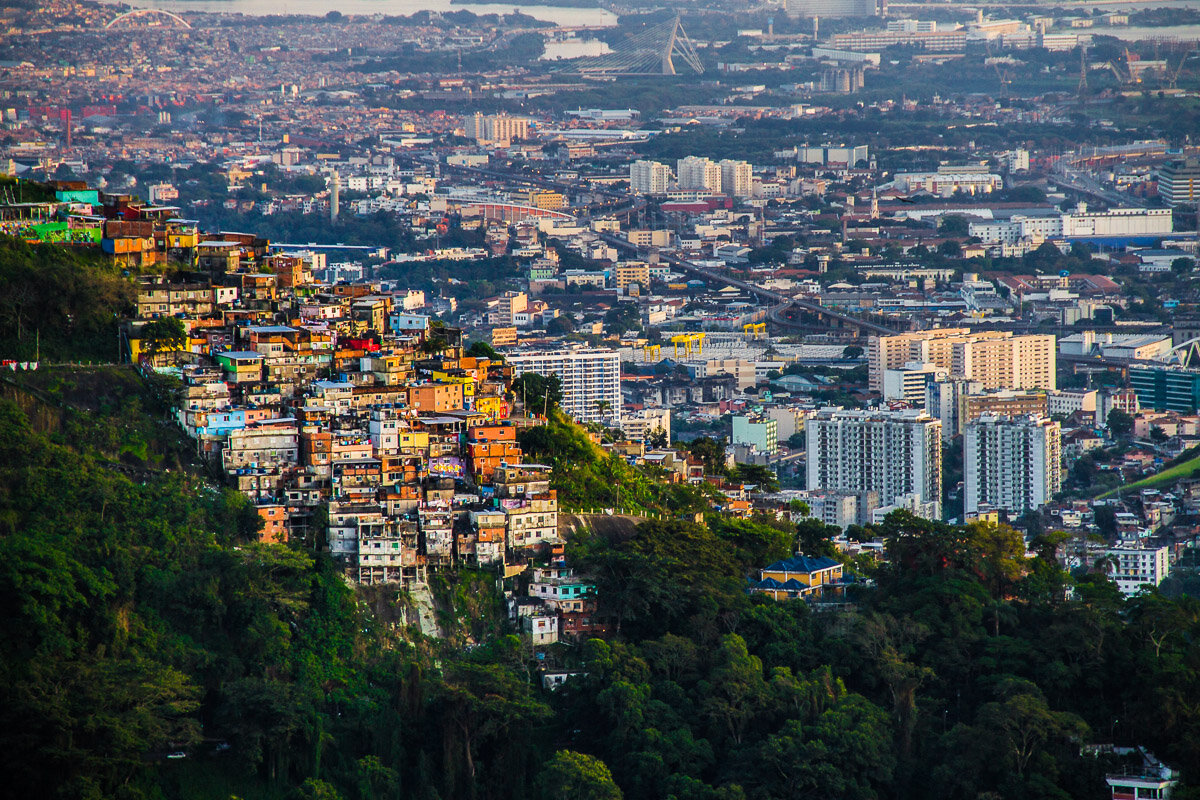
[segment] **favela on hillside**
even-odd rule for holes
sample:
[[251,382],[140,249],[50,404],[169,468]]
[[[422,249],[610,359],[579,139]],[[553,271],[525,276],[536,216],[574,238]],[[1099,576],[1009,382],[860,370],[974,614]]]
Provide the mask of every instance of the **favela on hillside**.
[[11,0],[0,8],[0,732],[1,797],[76,800],[1197,800],[1200,791],[1200,0],[901,2],[882,0],[541,0],[530,6],[442,0]]

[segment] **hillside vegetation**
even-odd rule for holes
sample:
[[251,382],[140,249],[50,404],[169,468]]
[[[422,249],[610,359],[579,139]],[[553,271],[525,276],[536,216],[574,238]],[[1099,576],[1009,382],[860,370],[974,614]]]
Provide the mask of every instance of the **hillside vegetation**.
[[135,286],[123,270],[99,253],[53,245],[30,245],[13,238],[0,236],[0,357],[29,361],[38,357],[50,362],[79,361],[115,362],[125,348],[118,340],[118,324],[131,316],[136,295]]
[[[1190,598],[1125,601],[1105,579],[1079,579],[1074,601],[1061,599],[1070,578],[1046,555],[1026,561],[1018,536],[996,526],[953,527],[898,515],[884,528],[892,561],[852,612],[813,614],[805,604],[765,602],[742,591],[748,570],[792,549],[795,534],[767,520],[648,521],[635,528],[573,537],[568,555],[595,578],[602,611],[617,628],[610,640],[550,649],[549,658],[582,675],[554,694],[544,694],[484,575],[448,573],[439,584],[469,636],[433,642],[396,623],[393,598],[365,591],[359,603],[324,555],[252,543],[258,519],[239,495],[209,486],[192,469],[162,416],[161,400],[130,371],[16,373],[0,395],[0,603],[5,631],[0,640],[0,719],[11,733],[1,756],[15,797],[160,797],[521,798],[544,786],[585,786],[597,796],[638,798],[931,797],[1101,797],[1107,760],[1079,755],[1082,742],[1144,743],[1181,766],[1200,764],[1200,717],[1188,698],[1200,691],[1200,605]],[[133,463],[139,468],[130,478],[111,465]],[[569,449],[581,432],[571,436],[546,446]]]
[[[1144,745],[1185,772],[1176,799],[1190,800],[1200,787],[1200,601],[1152,594],[1126,601],[1105,576],[1065,574],[1055,559],[1055,536],[1039,539],[1030,559],[1019,534],[1001,525],[951,526],[896,513],[880,528],[889,561],[849,596],[853,607],[816,613],[804,602],[774,602],[745,592],[747,575],[798,547],[810,555],[830,553],[827,528],[756,517],[742,521],[713,512],[705,488],[673,485],[607,455],[560,415],[521,436],[527,454],[553,465],[552,483],[569,508],[616,507],[659,517],[571,535],[567,556],[596,586],[599,617],[612,625],[608,639],[545,647],[540,661],[509,624],[493,573],[445,571],[433,581],[446,638],[428,640],[405,623],[407,599],[392,587],[352,590],[327,554],[255,542],[260,520],[243,496],[207,481],[168,415],[174,386],[123,368],[44,368],[34,372],[0,371],[0,712],[5,793],[12,797],[225,800],[234,797],[419,800],[516,800],[533,796],[689,800],[1063,798],[1106,798],[1103,774],[1122,767],[1117,757],[1088,755],[1088,744]],[[36,297],[50,298],[58,285],[116,285],[117,275],[65,255],[59,267],[47,266]],[[76,317],[82,297],[53,312],[75,320],[58,339],[65,353],[107,338],[107,317]],[[540,664],[575,675],[555,693],[541,689]],[[0,298],[20,284],[3,279]]]

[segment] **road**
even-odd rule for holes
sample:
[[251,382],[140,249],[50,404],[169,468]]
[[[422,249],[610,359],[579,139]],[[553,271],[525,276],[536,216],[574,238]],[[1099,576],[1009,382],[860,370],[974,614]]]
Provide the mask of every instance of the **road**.
[[459,165],[451,165],[442,163],[443,169],[495,180],[500,180],[509,183],[523,183],[569,194],[589,193],[610,198],[613,202],[605,203],[595,203],[588,207],[586,213],[576,213],[580,220],[585,222],[596,216],[608,216],[627,219],[646,204],[643,198],[625,193],[593,188],[585,182],[568,182],[537,176]]
[[1147,207],[1146,201],[1128,194],[1117,192],[1106,187],[1100,182],[1081,172],[1070,169],[1064,169],[1062,173],[1054,179],[1061,187],[1067,188],[1083,194],[1098,198],[1116,207]]
[[[799,323],[788,318],[784,313],[792,308],[820,315],[866,332],[881,335],[894,335],[896,331],[854,316],[831,310],[818,304],[795,299],[713,270],[701,267],[689,261],[666,254],[660,254],[661,258],[676,268],[709,281],[734,286],[775,305],[767,314],[771,321],[783,327],[806,328],[811,326]],[[637,253],[638,248],[622,238],[608,234],[600,234],[601,238],[618,248]]]
[[[778,326],[792,328],[812,327],[792,320],[786,315],[789,310],[796,309],[819,315],[865,332],[880,335],[894,335],[896,331],[851,315],[831,310],[818,304],[794,299],[718,272],[706,269],[686,260],[663,254],[662,258],[674,267],[707,280],[737,287],[775,306],[768,313],[769,319]],[[596,216],[628,216],[645,205],[644,199],[626,193],[592,189],[585,186],[541,177],[515,174],[482,168],[443,164],[444,168],[488,178],[510,182],[517,181],[565,192],[577,192],[586,191],[627,202],[628,208],[599,203],[578,217],[585,222]],[[620,249],[637,253],[638,248],[622,238],[608,234],[599,234],[602,239]]]

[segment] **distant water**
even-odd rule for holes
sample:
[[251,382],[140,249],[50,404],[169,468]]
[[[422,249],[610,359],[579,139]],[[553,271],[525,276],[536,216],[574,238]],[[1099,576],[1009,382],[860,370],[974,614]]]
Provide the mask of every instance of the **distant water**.
[[188,12],[240,13],[249,16],[288,15],[302,15],[323,16],[330,11],[335,10],[347,15],[376,15],[407,16],[423,10],[436,11],[453,11],[466,10],[478,14],[510,14],[517,11],[537,19],[568,27],[581,26],[611,27],[616,25],[617,16],[605,9],[557,7],[519,4],[451,4],[450,0],[127,0],[131,6],[143,8],[156,8],[179,13]]
[[[1138,0],[1134,2],[1118,2],[1074,3],[1063,3],[1059,6],[1070,10],[1081,9],[1098,9],[1105,12],[1132,12],[1140,10],[1163,8],[1200,8],[1200,0]],[[1048,3],[1047,7],[1052,9],[1056,5],[1052,3]]]
[[[1126,41],[1134,41],[1157,38],[1184,41],[1200,41],[1200,25],[1178,25],[1159,27],[1108,27],[1100,26],[1088,29],[1069,29],[1075,32],[1097,35],[1110,36]],[[1069,30],[1064,28],[1055,28],[1054,32]]]
[[600,56],[611,52],[611,48],[602,40],[590,39],[573,39],[558,42],[550,41],[546,42],[541,60],[556,60]]

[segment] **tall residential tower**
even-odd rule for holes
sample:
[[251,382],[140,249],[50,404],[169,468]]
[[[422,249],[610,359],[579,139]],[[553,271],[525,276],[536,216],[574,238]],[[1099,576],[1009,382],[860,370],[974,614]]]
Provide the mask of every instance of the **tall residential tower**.
[[903,497],[916,495],[922,503],[935,503],[940,511],[942,475],[941,421],[917,410],[885,411],[855,411],[826,407],[805,422],[807,441],[807,489],[855,493],[877,492],[880,504],[888,507]]

